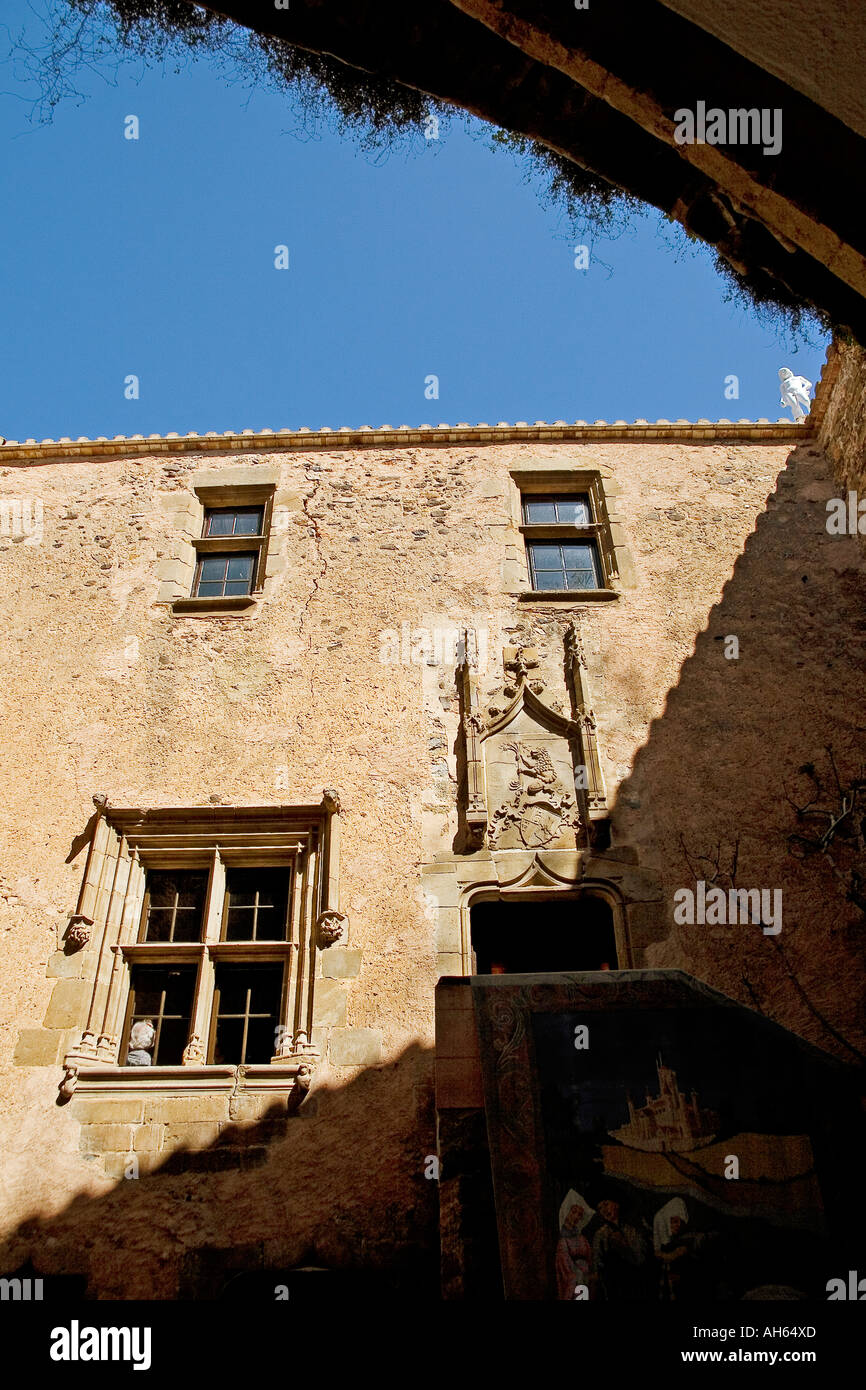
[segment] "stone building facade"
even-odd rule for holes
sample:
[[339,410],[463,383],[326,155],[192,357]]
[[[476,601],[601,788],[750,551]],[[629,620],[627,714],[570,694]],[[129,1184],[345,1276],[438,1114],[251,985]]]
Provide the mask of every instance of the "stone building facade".
[[[10,443],[0,452],[5,595],[2,875],[2,1193],[5,1269],[72,1277],[97,1298],[218,1297],[238,1275],[315,1267],[437,1292],[433,995],[437,977],[487,970],[676,968],[690,973],[848,1061],[862,1045],[862,916],[827,857],[791,853],[807,763],[830,786],[829,747],[843,781],[861,771],[865,568],[858,538],[828,533],[826,503],[840,491],[823,427],[830,385],[808,421],[446,427]],[[769,935],[758,921],[677,923],[674,895],[698,882],[783,893],[782,931]]]

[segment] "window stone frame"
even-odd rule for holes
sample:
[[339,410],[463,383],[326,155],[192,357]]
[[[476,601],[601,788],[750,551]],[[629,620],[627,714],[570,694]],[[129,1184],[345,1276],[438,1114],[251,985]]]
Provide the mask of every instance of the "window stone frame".
[[[635,586],[634,564],[625,546],[622,525],[612,503],[618,492],[614,484],[598,469],[576,468],[510,470],[511,527],[523,540],[519,587],[509,591],[519,602],[569,604],[618,600],[623,588]],[[532,588],[528,546],[531,540],[566,539],[594,539],[603,582],[601,588],[578,590],[536,590]],[[562,494],[581,493],[589,497],[592,520],[590,524],[582,526],[528,524],[524,522],[523,503],[527,497]]]
[[[88,974],[89,998],[80,1038],[65,1055],[61,1097],[68,1098],[75,1091],[121,1096],[151,1094],[180,1096],[214,1091],[265,1093],[307,1089],[322,1053],[316,1031],[315,986],[321,971],[317,955],[344,938],[347,919],[338,906],[340,800],[334,789],[325,789],[319,805],[130,809],[110,807],[104,797],[94,797],[96,811],[78,903],[66,933],[67,950],[88,948],[91,958]],[[212,1014],[215,959],[253,960],[267,957],[285,962],[279,1027],[282,1033],[269,1064],[207,1064],[205,1047]],[[125,1067],[118,1063],[120,1036],[126,1015],[131,965],[140,961],[165,962],[169,954],[179,960],[196,960],[199,964],[189,1037],[182,1066]],[[293,870],[288,934],[286,942],[226,942],[221,940],[226,867],[290,866]],[[203,940],[197,943],[149,943],[139,940],[147,868],[201,867],[210,860]]]

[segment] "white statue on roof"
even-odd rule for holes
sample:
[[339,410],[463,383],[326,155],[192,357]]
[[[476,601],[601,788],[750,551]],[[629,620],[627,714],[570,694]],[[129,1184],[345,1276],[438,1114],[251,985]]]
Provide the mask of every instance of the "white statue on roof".
[[794,375],[790,368],[784,367],[779,370],[781,397],[781,404],[791,410],[794,420],[799,423],[809,414],[811,406],[809,394],[813,384],[804,377]]

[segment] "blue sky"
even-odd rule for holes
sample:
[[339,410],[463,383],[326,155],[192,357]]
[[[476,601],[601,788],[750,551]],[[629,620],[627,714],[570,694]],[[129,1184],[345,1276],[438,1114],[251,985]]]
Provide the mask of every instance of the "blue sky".
[[[240,429],[547,420],[780,416],[777,369],[786,364],[815,381],[827,344],[817,330],[793,340],[729,302],[706,250],[676,252],[677,236],[652,209],[617,239],[576,238],[507,151],[493,150],[485,127],[457,120],[433,140],[371,156],[327,129],[301,138],[290,98],[276,91],[229,83],[206,59],[175,73],[128,64],[78,76],[83,101],[63,100],[47,125],[30,119],[36,88],[20,57],[9,57],[10,42],[25,29],[30,43],[45,41],[38,17],[45,0],[5,0],[0,38],[0,145],[3,165],[2,290],[5,353],[0,386],[0,435],[13,439]],[[124,119],[132,113],[140,120],[139,140],[124,139]],[[574,247],[589,245],[589,269],[575,269]],[[275,270],[275,246],[289,247],[289,270]],[[139,399],[124,398],[129,374],[139,377]],[[439,399],[425,399],[425,380],[437,375]],[[739,399],[724,398],[728,376],[738,377]]]

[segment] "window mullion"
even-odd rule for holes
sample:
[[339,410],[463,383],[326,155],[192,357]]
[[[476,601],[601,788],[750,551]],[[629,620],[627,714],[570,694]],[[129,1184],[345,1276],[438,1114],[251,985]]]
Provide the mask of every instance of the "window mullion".
[[183,1054],[183,1065],[188,1066],[204,1064],[213,998],[214,982],[214,967],[208,946],[220,940],[225,890],[225,866],[217,847],[214,852],[210,870],[203,934],[204,942],[198,968],[191,1016],[189,1040]]

